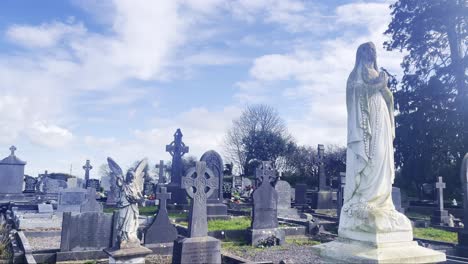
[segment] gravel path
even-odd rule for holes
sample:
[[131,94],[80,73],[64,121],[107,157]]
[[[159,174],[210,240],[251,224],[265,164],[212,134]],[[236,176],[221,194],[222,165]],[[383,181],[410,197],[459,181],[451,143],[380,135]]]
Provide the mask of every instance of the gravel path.
[[60,246],[61,236],[59,235],[57,236],[37,237],[27,237],[29,243],[33,250],[56,249],[60,248]]

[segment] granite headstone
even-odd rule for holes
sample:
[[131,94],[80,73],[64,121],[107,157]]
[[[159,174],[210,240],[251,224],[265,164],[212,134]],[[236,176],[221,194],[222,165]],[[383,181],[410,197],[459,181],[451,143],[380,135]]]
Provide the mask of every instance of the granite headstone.
[[285,181],[281,180],[278,180],[275,186],[275,189],[278,195],[278,200],[277,209],[278,215],[279,217],[288,218],[300,218],[300,216],[295,208],[291,208],[291,187],[289,183]]
[[59,212],[80,212],[81,210],[81,205],[86,199],[87,190],[80,188],[70,188],[68,189],[64,189],[60,190],[59,194],[59,198],[57,210]]
[[207,210],[208,218],[212,219],[215,218],[227,218],[227,206],[223,202],[223,162],[221,157],[215,150],[210,150],[203,154],[200,160],[205,162],[207,167],[214,173],[214,176],[217,180],[217,182],[212,193],[208,198],[207,203]]

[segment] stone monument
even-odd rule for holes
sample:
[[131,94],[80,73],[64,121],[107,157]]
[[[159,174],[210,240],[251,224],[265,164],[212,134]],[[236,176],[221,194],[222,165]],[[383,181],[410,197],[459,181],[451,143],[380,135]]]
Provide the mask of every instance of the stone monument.
[[251,243],[254,247],[265,241],[271,239],[275,241],[275,245],[282,245],[285,239],[285,234],[284,230],[279,229],[279,226],[277,216],[278,193],[272,185],[272,181],[276,180],[276,173],[271,163],[267,161],[263,161],[256,170],[256,176],[259,186],[254,191],[252,195],[253,201],[252,219],[250,233],[251,231]]
[[86,182],[86,189],[91,188],[93,188],[97,191],[95,192],[100,192],[101,190],[101,185],[99,180],[97,179],[88,179]]
[[140,241],[137,235],[139,224],[139,214],[138,203],[144,199],[142,192],[144,181],[143,177],[144,173],[144,169],[147,165],[147,159],[140,161],[134,169],[129,169],[125,176],[119,165],[112,159],[108,156],[108,164],[110,169],[116,178],[116,184],[119,190],[119,200],[117,204],[118,210],[116,224],[115,228],[117,241],[114,247],[104,249],[104,251],[109,257],[109,263],[145,263],[145,256],[151,253],[151,250],[140,245]]
[[295,187],[295,206],[306,206],[307,204],[307,185],[302,183],[298,183]]
[[440,175],[438,178],[438,182],[436,182],[435,186],[437,190],[437,197],[438,199],[437,203],[438,205],[438,209],[434,211],[432,216],[431,217],[431,224],[436,225],[448,225],[449,221],[449,215],[448,211],[444,209],[444,205],[443,190],[446,186],[445,182],[443,182],[443,179]]
[[458,232],[458,240],[457,251],[459,255],[464,257],[468,257],[468,152],[464,157],[461,168],[460,173],[461,181],[464,195],[463,198],[464,213],[463,220],[464,226],[463,230]]
[[183,205],[187,205],[188,203],[186,196],[185,191],[182,187],[181,178],[182,180],[182,156],[189,152],[189,148],[183,143],[182,139],[183,135],[180,129],[177,129],[174,135],[174,141],[170,144],[166,146],[166,152],[169,152],[172,157],[171,178],[171,182],[167,185],[168,191],[172,194],[169,202],[172,204]]
[[188,237],[176,240],[174,243],[172,263],[221,263],[221,242],[217,239],[208,236],[207,211],[207,199],[215,190],[218,180],[212,171],[207,167],[205,162],[197,162],[196,167],[189,170],[183,180],[182,184],[191,200],[190,208],[188,232]]
[[86,212],[102,212],[103,210],[103,208],[101,204],[97,201],[96,200],[96,192],[95,188],[91,187],[90,186],[87,190],[86,199],[81,205],[80,207],[80,211],[81,213]]
[[145,246],[153,251],[153,253],[167,255],[171,253],[174,241],[177,239],[177,230],[171,222],[168,215],[167,207],[167,200],[171,198],[171,194],[167,192],[166,187],[161,186],[159,192],[156,193],[156,197],[159,201],[159,210],[153,221],[150,225],[146,230],[144,238],[144,242]]
[[301,217],[300,216],[295,208],[291,208],[291,187],[289,183],[280,179],[276,182],[275,189],[278,195],[277,212],[278,217],[289,218],[295,218],[299,219]]
[[25,185],[23,193],[35,193],[36,191],[36,185],[38,184],[38,180],[34,177],[30,176],[25,176],[24,181]]
[[369,42],[359,46],[357,53],[355,66],[348,79],[346,91],[347,109],[348,113],[346,179],[344,202],[339,220],[338,237],[335,241],[312,247],[324,262],[357,263],[425,263],[444,262],[446,258],[444,253],[419,246],[417,242],[413,240],[413,236],[411,223],[407,217],[396,210],[391,199],[392,185],[395,175],[393,145],[394,134],[393,96],[387,86],[388,82],[388,77],[384,71],[379,72],[376,61],[376,50],[374,44]]
[[333,201],[333,193],[329,185],[327,185],[327,178],[325,170],[324,155],[325,148],[323,144],[319,144],[317,150],[318,156],[318,160],[319,182],[318,191],[314,191],[312,194],[312,201],[311,207],[314,209],[330,209],[334,208]]
[[167,182],[166,175],[165,177],[166,171],[168,167],[169,166],[165,165],[163,160],[160,160],[159,164],[158,164],[155,166],[158,170],[158,179],[156,191],[159,191],[159,187],[162,186],[164,186]]
[[200,160],[205,162],[207,167],[214,173],[214,177],[217,178],[217,183],[212,193],[208,198],[207,203],[207,210],[208,218],[211,219],[228,218],[227,213],[227,206],[223,202],[223,162],[221,157],[215,150],[210,150],[203,154]]
[[0,161],[0,194],[21,194],[23,190],[24,170],[26,163],[18,158],[15,154],[15,151],[18,149],[14,146],[10,146],[10,152],[11,152],[9,156]]
[[81,188],[68,188],[66,189],[60,189],[58,198],[59,197],[57,209],[58,212],[81,212],[81,206],[84,201],[85,203],[87,191],[85,189]]
[[86,160],[86,162],[84,166],[83,167],[84,171],[85,170],[84,182],[84,186],[82,187],[87,188],[88,186],[88,182],[90,178],[90,170],[93,169],[93,168],[90,163],[90,160]]
[[337,214],[338,218],[340,217],[341,209],[342,209],[344,196],[343,197],[344,192],[346,177],[346,173],[344,172],[340,172],[340,175],[338,179],[339,185],[339,187],[337,195]]
[[109,176],[109,189],[111,189],[107,192],[106,205],[115,205],[117,202],[117,190],[116,179],[115,175],[111,172]]

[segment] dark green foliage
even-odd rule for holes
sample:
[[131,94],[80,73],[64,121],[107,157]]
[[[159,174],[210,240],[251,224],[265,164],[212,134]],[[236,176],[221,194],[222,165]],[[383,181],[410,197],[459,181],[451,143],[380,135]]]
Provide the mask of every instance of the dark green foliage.
[[396,182],[400,187],[407,188],[412,187],[413,191],[419,191],[424,182],[435,182],[436,176],[443,176],[447,183],[448,193],[461,193],[455,189],[459,184],[458,172],[461,160],[468,147],[468,112],[467,57],[468,34],[467,36],[468,0],[400,0],[391,6],[393,19],[385,33],[392,39],[384,44],[388,50],[408,51],[402,62],[404,73],[400,87],[393,84],[395,101],[396,121],[395,159],[398,170]]
[[279,245],[279,239],[275,236],[273,235],[266,238],[259,240],[256,246],[259,248],[264,248]]

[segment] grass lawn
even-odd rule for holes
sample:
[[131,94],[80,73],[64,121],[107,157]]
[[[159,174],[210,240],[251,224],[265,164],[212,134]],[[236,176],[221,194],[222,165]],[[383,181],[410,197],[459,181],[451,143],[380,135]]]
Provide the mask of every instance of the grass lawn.
[[414,228],[414,237],[418,238],[434,240],[448,242],[453,243],[457,243],[458,240],[457,233],[434,228]]
[[[246,229],[250,227],[250,223],[251,221],[249,217],[237,217],[226,220],[209,220],[208,223],[208,231],[214,231],[233,230],[242,230]],[[177,223],[179,224],[186,227],[188,226],[188,222],[186,221],[182,221]]]
[[[139,209],[140,215],[151,216],[152,216],[157,212],[158,208],[158,206],[148,206],[146,207],[139,207]],[[187,218],[188,216],[189,215],[185,212],[182,212],[178,213],[169,213],[169,217],[172,218]],[[105,208],[103,211],[106,213],[111,213],[114,211],[119,210],[116,208]]]

